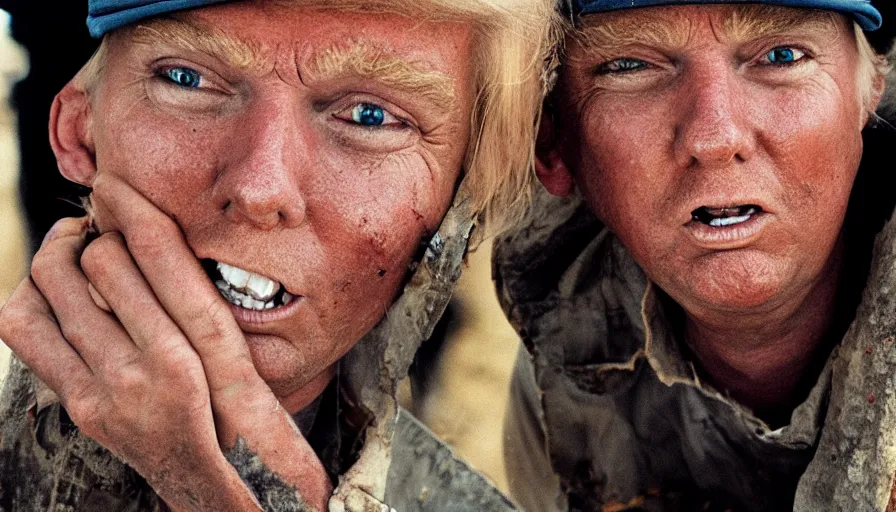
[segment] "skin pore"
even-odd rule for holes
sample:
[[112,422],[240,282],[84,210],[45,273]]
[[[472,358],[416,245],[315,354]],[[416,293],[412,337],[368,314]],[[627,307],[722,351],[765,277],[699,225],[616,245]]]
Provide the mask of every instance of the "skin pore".
[[[856,38],[848,18],[826,12],[762,6],[702,5],[635,9],[585,16],[581,33],[568,39],[567,59],[559,80],[552,123],[547,123],[537,173],[550,192],[564,195],[577,186],[596,213],[620,239],[650,278],[685,310],[685,338],[712,384],[775,424],[801,400],[798,389],[832,324],[843,259],[842,225],[862,151],[861,130],[875,105],[861,103]],[[715,228],[695,217],[696,212],[756,212],[741,224]],[[882,83],[876,85],[872,103],[878,99]]]
[[[338,13],[278,5],[234,3],[181,14],[113,34],[96,95],[83,114],[84,141],[96,164],[69,167],[67,176],[89,186],[105,172],[119,177],[177,222],[196,257],[240,267],[280,283],[301,302],[287,314],[268,319],[234,306],[235,316],[246,337],[256,368],[290,413],[298,411],[317,396],[331,379],[335,363],[380,319],[396,295],[421,238],[434,231],[448,207],[466,150],[472,101],[471,28],[466,24],[412,21],[398,15]],[[110,228],[100,208],[95,219],[102,233]]]

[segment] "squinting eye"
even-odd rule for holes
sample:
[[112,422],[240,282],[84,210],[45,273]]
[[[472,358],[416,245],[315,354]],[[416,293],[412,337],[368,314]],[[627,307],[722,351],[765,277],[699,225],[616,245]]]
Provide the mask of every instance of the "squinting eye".
[[598,74],[622,73],[639,70],[647,67],[647,63],[639,59],[627,58],[621,58],[601,64],[597,69]]
[[374,127],[392,124],[402,124],[401,121],[390,114],[383,108],[377,105],[368,103],[360,103],[352,108],[350,112],[351,120],[355,123],[364,126],[369,126]]
[[201,75],[196,71],[192,69],[184,67],[175,67],[169,69],[164,72],[165,77],[178,86],[189,88],[198,88],[201,82]]
[[765,56],[765,59],[772,64],[789,64],[797,62],[801,60],[805,57],[805,53],[797,49],[789,47],[777,47],[768,52]]

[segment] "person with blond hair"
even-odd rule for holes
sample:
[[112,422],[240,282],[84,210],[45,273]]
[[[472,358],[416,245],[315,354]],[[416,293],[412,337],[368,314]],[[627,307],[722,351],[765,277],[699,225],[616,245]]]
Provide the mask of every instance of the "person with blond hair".
[[537,120],[545,89],[545,66],[552,47],[554,9],[548,0],[316,1],[90,0],[88,27],[103,42],[94,57],[56,97],[50,116],[50,141],[63,176],[90,189],[86,218],[61,220],[47,235],[26,278],[0,312],[0,336],[16,354],[0,400],[0,510],[378,510],[509,509],[512,504],[397,406],[394,393],[415,352],[448,302],[470,237],[499,231],[525,207]]
[[896,226],[891,219],[894,208],[892,103],[882,106],[892,34],[874,34],[883,21],[878,7],[866,0],[576,0],[568,3],[569,29],[556,85],[548,100],[539,137],[536,169],[543,188],[522,228],[496,243],[494,269],[503,306],[524,340],[513,379],[511,403],[505,425],[507,468],[513,496],[528,510],[769,511],[884,511],[890,502],[896,465],[896,384],[894,274]]

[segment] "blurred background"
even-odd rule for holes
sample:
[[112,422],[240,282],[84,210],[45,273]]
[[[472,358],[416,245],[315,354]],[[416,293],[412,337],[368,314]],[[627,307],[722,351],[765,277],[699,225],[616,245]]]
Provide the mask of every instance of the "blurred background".
[[[0,10],[0,306],[26,274],[29,257],[53,222],[60,217],[81,215],[72,204],[83,191],[59,177],[48,143],[47,125],[52,98],[90,56],[96,43],[88,37],[84,23],[86,1],[55,1],[50,9],[45,3],[31,0],[0,0],[0,6],[13,14]],[[441,326],[439,339],[424,345],[419,362],[412,370],[416,378],[403,387],[403,402],[440,437],[453,445],[459,454],[506,491],[507,484],[502,461],[502,423],[507,400],[509,380],[519,341],[497,304],[490,273],[490,245],[486,244],[471,254],[456,295]],[[0,382],[5,373],[10,352],[0,343]]]
[[[10,17],[7,12],[0,10],[0,304],[6,300],[18,282],[25,274],[25,264],[28,251],[18,195],[19,157],[16,116],[9,102],[14,84],[26,75],[28,66],[26,55],[21,46],[12,40],[10,32]],[[6,370],[9,354],[5,346],[0,345],[0,380]]]

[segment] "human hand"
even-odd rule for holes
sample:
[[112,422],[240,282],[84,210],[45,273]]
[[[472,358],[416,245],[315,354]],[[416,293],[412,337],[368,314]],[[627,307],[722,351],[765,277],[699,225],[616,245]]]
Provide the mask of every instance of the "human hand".
[[[257,510],[259,505],[222,453],[234,447],[238,435],[285,484],[295,487],[307,504],[322,510],[330,493],[330,482],[319,461],[266,384],[256,372],[242,334],[227,305],[212,285],[173,221],[123,181],[100,177],[94,185],[94,206],[110,221],[105,233],[85,247],[85,220],[61,220],[34,259],[31,279],[24,281],[0,314],[0,335],[29,367],[57,393],[72,418],[85,434],[95,439],[135,468],[171,506],[179,510]],[[190,290],[189,300],[185,300],[184,290]]]

